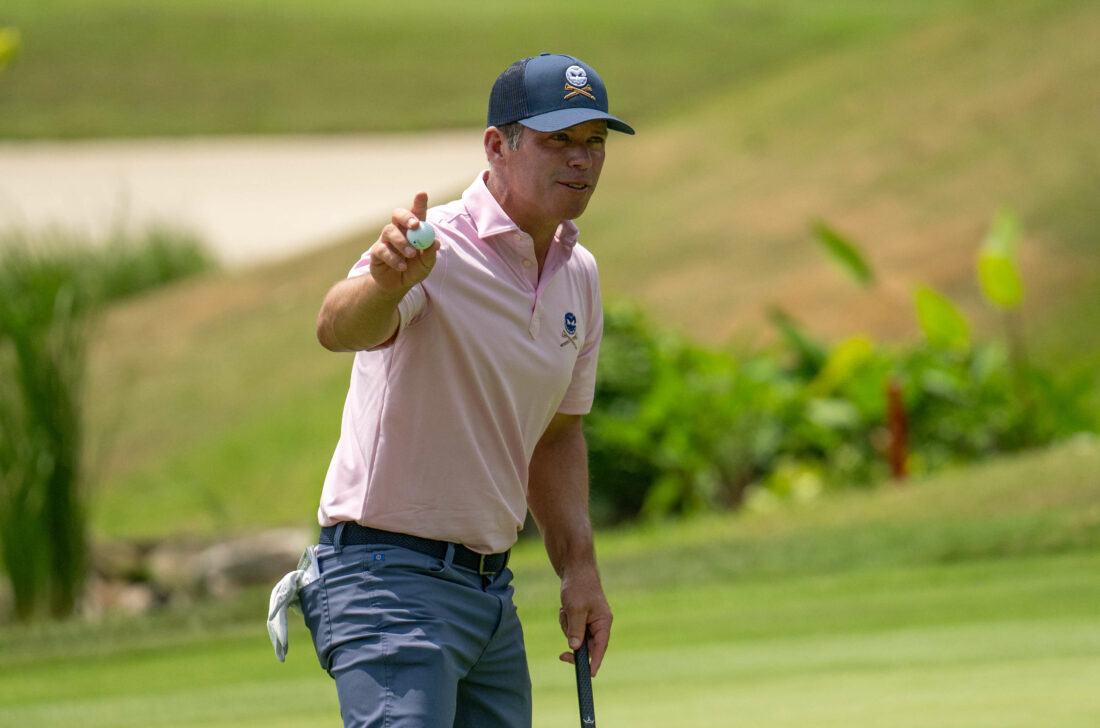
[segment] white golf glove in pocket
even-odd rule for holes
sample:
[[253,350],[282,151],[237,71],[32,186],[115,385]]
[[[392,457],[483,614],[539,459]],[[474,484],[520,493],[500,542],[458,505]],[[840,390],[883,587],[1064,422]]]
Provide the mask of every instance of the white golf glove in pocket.
[[280,661],[284,661],[288,650],[288,629],[287,612],[288,608],[300,609],[299,591],[306,586],[319,578],[319,572],[316,555],[316,546],[309,546],[299,560],[297,569],[288,573],[276,584],[271,593],[267,623],[268,631],[276,656]]

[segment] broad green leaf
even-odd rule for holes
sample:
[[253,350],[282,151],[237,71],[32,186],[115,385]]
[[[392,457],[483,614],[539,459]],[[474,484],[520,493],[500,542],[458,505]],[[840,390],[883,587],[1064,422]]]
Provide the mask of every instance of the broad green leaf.
[[931,345],[940,348],[958,351],[967,351],[970,347],[970,332],[967,320],[953,303],[935,290],[927,286],[922,286],[915,291],[915,305],[917,317],[924,334]]
[[1019,224],[1014,214],[1007,210],[1001,210],[996,215],[985,238],[979,254],[977,270],[980,286],[986,299],[993,305],[1002,309],[1016,308],[1021,302],[1023,297],[1022,280],[1016,260],[1016,252],[1019,236]]
[[978,267],[978,276],[982,291],[988,301],[995,306],[1002,309],[1013,309],[1021,303],[1023,296],[1023,285],[1017,266],[1012,258],[984,250],[979,254]]
[[859,284],[866,287],[874,282],[874,273],[854,242],[822,222],[818,222],[813,226],[813,230],[818,240],[831,258],[845,270]]
[[824,366],[809,387],[809,391],[816,395],[826,395],[834,391],[845,383],[858,372],[864,363],[873,357],[875,351],[873,342],[867,336],[853,336],[839,343],[831,350]]
[[823,398],[817,398],[807,401],[806,417],[814,424],[825,429],[836,430],[850,430],[855,429],[862,423],[859,411],[853,403],[843,399]]

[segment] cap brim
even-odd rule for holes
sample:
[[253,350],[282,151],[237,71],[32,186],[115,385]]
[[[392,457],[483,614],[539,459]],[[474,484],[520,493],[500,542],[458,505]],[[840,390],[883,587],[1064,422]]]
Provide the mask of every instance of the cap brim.
[[605,120],[609,129],[632,135],[636,133],[634,129],[620,119],[597,109],[576,108],[556,110],[520,120],[521,124],[539,132],[549,132],[558,131],[579,124],[595,120]]

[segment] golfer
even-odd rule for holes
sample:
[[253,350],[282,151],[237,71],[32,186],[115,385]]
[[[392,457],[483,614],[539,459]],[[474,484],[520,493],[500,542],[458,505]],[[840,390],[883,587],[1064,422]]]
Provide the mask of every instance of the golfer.
[[[631,127],[610,114],[605,86],[591,66],[571,56],[545,54],[516,61],[499,76],[491,91],[484,145],[489,165],[457,200],[428,210],[426,193],[416,194],[409,209],[398,209],[369,250],[325,297],[317,322],[317,337],[328,350],[356,352],[339,438],[321,494],[317,578],[299,594],[320,662],[335,681],[345,725],[489,728],[531,726],[531,695],[521,627],[513,600],[508,555],[530,508],[561,583],[560,622],[571,650],[586,637],[595,675],[608,645],[612,615],[598,576],[588,510],[587,456],[581,417],[590,411],[603,321],[596,265],[572,221],[585,211],[601,175],[609,130],[633,134]],[[417,251],[405,236],[426,220],[435,228],[435,243]]]

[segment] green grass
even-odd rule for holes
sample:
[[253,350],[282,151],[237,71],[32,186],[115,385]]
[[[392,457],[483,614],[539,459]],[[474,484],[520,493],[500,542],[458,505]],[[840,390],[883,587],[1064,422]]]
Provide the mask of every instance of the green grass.
[[[1091,608],[1100,593],[1095,581],[1080,578],[1100,566],[1100,557],[1095,554],[810,577],[679,588],[676,593],[618,594],[615,642],[595,687],[597,713],[607,726],[730,725],[733,720],[758,726],[843,725],[1050,727],[1092,726],[1100,715],[1093,667],[1100,654],[1100,627]],[[295,627],[287,664],[277,664],[261,630],[262,603],[257,599],[252,623],[209,632],[173,644],[145,646],[126,641],[106,654],[82,654],[9,661],[7,676],[0,680],[0,707],[15,724],[111,726],[289,726],[337,724],[334,687],[316,663],[306,631]],[[537,726],[553,726],[576,720],[572,670],[554,659],[561,646],[549,605],[526,605],[527,637],[535,689]]]
[[[1094,689],[1100,632],[1095,606],[1100,596],[1100,445],[1093,439],[897,488],[827,498],[816,506],[601,533],[598,542],[606,588],[617,612],[612,647],[595,687],[597,712],[602,726],[751,725],[760,727],[882,725],[922,728],[957,726],[1084,728],[1100,720],[1100,700]],[[306,630],[294,619],[288,662],[276,663],[263,630],[266,594],[250,592],[233,601],[94,625],[67,622],[0,629],[0,714],[14,724],[112,726],[294,726],[338,724],[334,687],[317,665]],[[537,542],[521,544],[514,562],[535,690],[537,727],[576,721],[572,670],[556,661],[562,639],[556,625],[556,581]]]
[[612,85],[615,108],[640,123],[666,117],[700,98],[820,52],[901,30],[953,11],[954,2],[881,2],[823,3],[794,0],[781,3],[700,1],[670,9],[659,0],[644,0],[625,7],[569,1],[455,3],[434,0],[418,5],[413,19],[402,5],[381,1],[234,0],[146,3],[135,0],[9,0],[0,14],[0,24],[19,27],[24,41],[21,58],[0,82],[0,138],[73,137],[164,134],[386,131],[476,126],[483,117],[490,81],[512,60],[544,51],[573,53],[592,62]]

